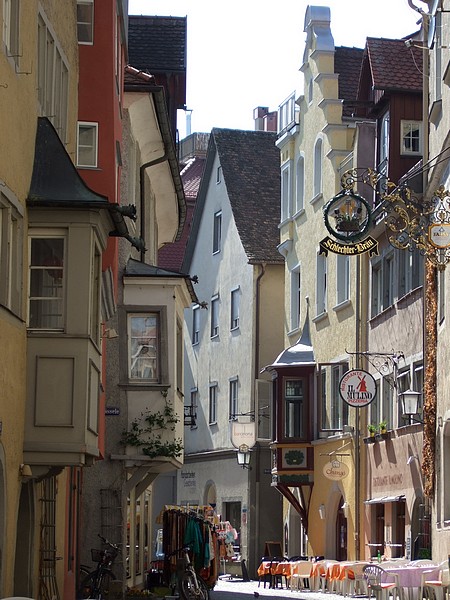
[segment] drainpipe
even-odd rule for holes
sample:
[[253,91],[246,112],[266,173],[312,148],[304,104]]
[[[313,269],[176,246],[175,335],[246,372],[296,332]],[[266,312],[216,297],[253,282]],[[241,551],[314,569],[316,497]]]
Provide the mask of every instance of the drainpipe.
[[[164,144],[164,154],[160,157],[153,160],[145,163],[140,166],[140,232],[140,236],[144,241],[145,237],[145,174],[145,170],[150,167],[161,163],[167,161],[169,157],[167,149]],[[141,251],[141,261],[144,262],[144,253],[145,252]]]
[[[260,282],[265,273],[265,263],[260,263],[261,271],[256,279],[255,310],[255,341],[254,358],[255,362],[254,371],[254,392],[253,397],[254,399],[257,385],[256,382],[259,377],[259,350],[260,328]],[[253,550],[253,557],[258,557],[258,552],[257,541],[259,540],[260,534],[260,496],[261,486],[259,478],[260,464],[260,449],[258,446],[257,457],[257,463],[255,466],[255,477],[258,479],[254,482],[255,486],[255,522],[257,526],[255,532],[252,542]],[[254,410],[255,418],[257,421],[258,415],[258,406],[254,404]],[[249,506],[247,508],[249,511]]]
[[259,354],[260,320],[260,282],[265,273],[265,263],[260,263],[261,271],[257,278],[256,283],[256,288],[255,313],[256,311],[255,319],[256,323],[255,340],[255,382],[259,377]]

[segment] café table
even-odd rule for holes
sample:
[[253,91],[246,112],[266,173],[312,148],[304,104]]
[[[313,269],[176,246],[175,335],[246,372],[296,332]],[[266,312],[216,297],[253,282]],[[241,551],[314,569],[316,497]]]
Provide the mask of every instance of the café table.
[[380,565],[384,570],[386,574],[386,581],[390,581],[389,576],[391,574],[397,574],[399,583],[403,590],[407,592],[409,600],[422,600],[418,598],[418,592],[422,584],[422,576],[425,572],[430,579],[434,579],[438,577],[441,569],[438,565],[411,565],[387,566],[384,568],[382,562]]

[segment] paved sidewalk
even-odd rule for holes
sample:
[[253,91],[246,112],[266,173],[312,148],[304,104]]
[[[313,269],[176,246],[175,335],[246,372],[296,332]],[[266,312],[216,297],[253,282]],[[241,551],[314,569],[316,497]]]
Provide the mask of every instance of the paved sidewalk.
[[213,591],[210,591],[210,600],[249,600],[257,595],[263,600],[283,599],[288,598],[292,600],[343,600],[342,595],[304,590],[300,591],[291,591],[290,589],[282,588],[271,589],[268,587],[264,588],[263,583],[258,587],[258,581],[245,582],[240,579],[233,579],[219,578],[215,586]]

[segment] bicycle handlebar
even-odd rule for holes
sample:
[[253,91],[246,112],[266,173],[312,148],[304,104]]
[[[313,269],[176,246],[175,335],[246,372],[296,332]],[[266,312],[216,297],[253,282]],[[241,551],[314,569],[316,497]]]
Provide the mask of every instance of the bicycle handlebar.
[[120,549],[119,548],[119,544],[115,544],[111,542],[104,537],[100,534],[98,534],[98,536],[102,541],[105,545],[107,545],[116,550]]

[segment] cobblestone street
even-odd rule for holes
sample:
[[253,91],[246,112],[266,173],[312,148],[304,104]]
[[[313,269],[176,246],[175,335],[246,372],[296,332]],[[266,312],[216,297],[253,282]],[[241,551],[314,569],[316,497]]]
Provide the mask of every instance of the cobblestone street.
[[261,598],[270,600],[282,598],[291,598],[291,600],[299,599],[320,600],[342,600],[342,596],[337,594],[305,591],[292,591],[286,587],[273,589],[268,587],[264,588],[262,583],[258,588],[258,581],[245,582],[239,579],[219,579],[213,591],[209,592],[211,600],[249,600],[249,597],[254,597],[256,593]]

